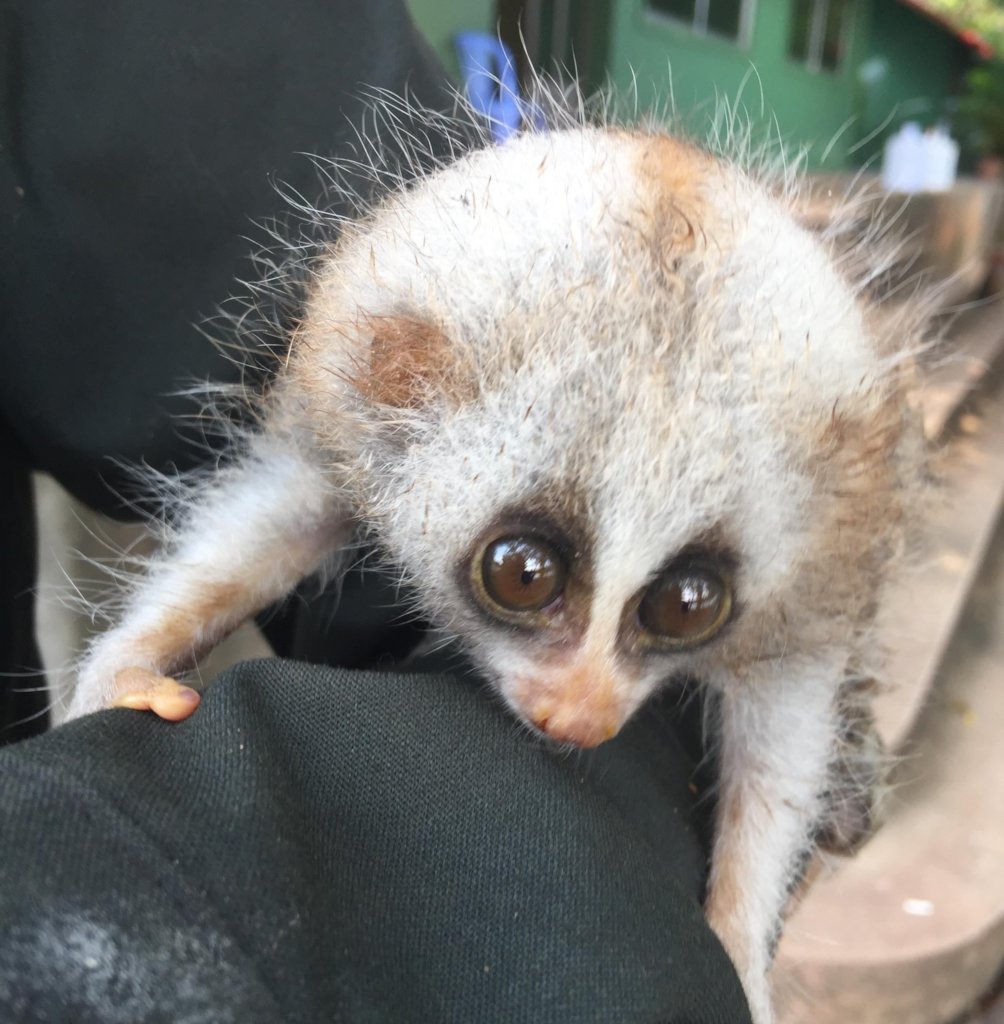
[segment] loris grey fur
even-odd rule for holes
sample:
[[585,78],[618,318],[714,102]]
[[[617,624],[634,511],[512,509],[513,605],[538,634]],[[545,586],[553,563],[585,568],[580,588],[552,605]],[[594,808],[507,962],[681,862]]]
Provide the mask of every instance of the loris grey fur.
[[877,595],[898,549],[921,452],[902,394],[905,355],[917,347],[916,329],[870,304],[853,260],[796,223],[787,189],[779,192],[748,165],[656,129],[573,122],[460,154],[360,212],[316,263],[308,300],[282,368],[257,404],[257,428],[235,441],[234,458],[183,504],[173,538],[130,594],[122,619],[92,646],[82,665],[71,713],[82,715],[189,665],[195,655],[326,564],[362,530],[401,568],[433,623],[458,638],[518,717],[556,741],[591,747],[615,735],[645,699],[674,675],[697,677],[720,694],[720,789],[707,914],[739,970],[758,1024],[772,1020],[768,978],[772,947],[793,875],[823,820],[832,767],[846,741],[846,704],[864,701],[852,682],[876,661],[870,629]]

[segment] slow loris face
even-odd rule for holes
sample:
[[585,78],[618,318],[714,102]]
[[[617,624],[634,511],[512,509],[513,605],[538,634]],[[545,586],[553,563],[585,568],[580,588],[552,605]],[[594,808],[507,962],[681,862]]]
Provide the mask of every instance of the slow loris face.
[[[470,594],[484,614],[487,629],[480,635],[479,652],[511,706],[525,719],[554,740],[590,748],[612,737],[650,692],[684,662],[686,654],[712,641],[728,624],[734,608],[734,560],[729,551],[710,546],[690,545],[655,568],[618,607],[620,593],[598,590],[588,555],[590,542],[577,543],[547,519],[513,515],[491,529],[462,564]],[[497,635],[507,624],[508,634]]]
[[[743,175],[672,139],[595,131],[529,137],[469,159],[383,210],[344,248],[319,286],[304,350],[315,354],[325,331],[354,335],[361,322],[344,323],[345,299],[363,313],[361,343],[371,354],[364,374],[332,357],[327,373],[354,381],[352,435],[322,436],[322,444],[352,452],[360,435],[376,443],[359,451],[359,505],[395,561],[403,566],[434,620],[458,635],[520,717],[556,740],[591,747],[611,737],[659,684],[677,673],[697,673],[715,686],[735,685],[745,666],[818,645],[846,642],[873,585],[855,576],[877,541],[874,530],[855,531],[872,498],[845,481],[834,431],[840,427],[863,442],[878,429],[888,399],[882,367],[855,291],[841,279],[818,244]],[[345,422],[330,412],[314,355],[297,371],[314,373],[315,423]]]

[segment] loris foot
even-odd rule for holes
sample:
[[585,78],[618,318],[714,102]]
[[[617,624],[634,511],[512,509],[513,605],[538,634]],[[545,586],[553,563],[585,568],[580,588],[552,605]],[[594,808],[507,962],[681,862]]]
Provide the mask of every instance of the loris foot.
[[115,675],[115,686],[120,695],[112,702],[111,706],[143,711],[151,711],[164,720],[175,722],[184,720],[194,712],[202,699],[198,692],[169,677],[165,677],[143,668],[135,667],[121,670]]

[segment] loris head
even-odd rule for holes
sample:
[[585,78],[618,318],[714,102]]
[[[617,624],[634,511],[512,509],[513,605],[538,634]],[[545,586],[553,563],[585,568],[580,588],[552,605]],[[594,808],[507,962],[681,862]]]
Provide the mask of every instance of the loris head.
[[611,737],[658,685],[676,674],[696,674],[719,687],[740,686],[749,664],[844,640],[870,606],[899,499],[896,454],[901,416],[884,346],[860,297],[817,242],[750,176],[670,137],[616,130],[582,129],[521,137],[503,147],[474,153],[389,201],[345,240],[320,279],[292,371],[311,397],[310,415],[376,533],[420,594],[426,613],[459,636],[511,706],[529,723],[556,740],[591,747]]

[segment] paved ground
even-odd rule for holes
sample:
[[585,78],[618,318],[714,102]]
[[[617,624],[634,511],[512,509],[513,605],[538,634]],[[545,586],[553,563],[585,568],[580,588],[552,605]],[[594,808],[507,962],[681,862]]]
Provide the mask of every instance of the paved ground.
[[[954,689],[961,688],[978,673],[987,673],[998,680],[1004,690],[1004,519],[1000,524],[984,571],[974,589],[971,602],[958,634],[949,651],[949,664],[953,665],[953,684],[939,697],[946,712],[966,719],[974,710],[953,696]],[[960,1020],[958,1024],[1004,1024],[1004,964],[1002,974],[989,1005],[984,1005]],[[1004,850],[1000,850],[997,859],[999,870],[1004,872]],[[995,724],[998,735],[1004,741],[1004,720]],[[1004,815],[1004,794],[1001,794],[1001,808]]]
[[[958,634],[949,651],[948,664],[953,665],[952,682],[939,697],[945,716],[953,715],[965,722],[975,711],[953,693],[963,688],[978,674],[985,674],[996,678],[1004,690],[1004,519],[1000,524],[984,571],[974,589],[971,602]],[[1002,976],[990,1005],[984,1005],[962,1020],[959,1024],[1004,1024],[1004,965],[1002,965]],[[998,869],[1004,873],[1004,849],[997,852]],[[1004,741],[1004,720],[994,725],[1000,739]],[[1000,805],[1004,815],[1004,794],[1000,794]]]

